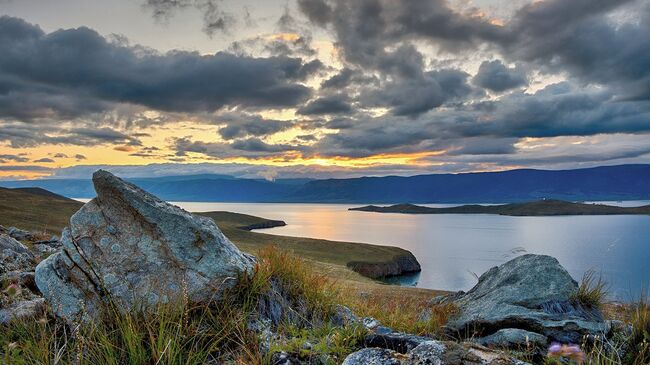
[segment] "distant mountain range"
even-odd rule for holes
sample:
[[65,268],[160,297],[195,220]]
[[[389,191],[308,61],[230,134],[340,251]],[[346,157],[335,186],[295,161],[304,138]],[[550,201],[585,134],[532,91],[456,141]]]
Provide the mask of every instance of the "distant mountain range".
[[[571,170],[546,170],[524,169],[496,172],[421,175],[409,177],[390,176],[316,180],[302,179],[281,179],[274,181],[258,179],[243,179],[225,175],[196,175],[147,178],[132,178],[128,180],[168,201],[245,202],[354,203],[380,203],[384,204],[405,203],[508,203],[532,201],[543,199],[555,199],[572,201],[609,200],[641,200],[650,199],[650,165],[620,165]],[[93,198],[94,192],[90,180],[78,179],[44,179],[42,180],[0,181],[0,186],[12,188],[38,187],[67,197],[80,198]]]

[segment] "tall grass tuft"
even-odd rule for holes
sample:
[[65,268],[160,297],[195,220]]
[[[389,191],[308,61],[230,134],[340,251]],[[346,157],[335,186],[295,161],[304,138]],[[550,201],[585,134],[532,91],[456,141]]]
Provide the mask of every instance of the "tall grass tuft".
[[650,305],[648,301],[648,298],[644,292],[638,302],[633,307],[630,320],[632,327],[632,332],[629,344],[629,348],[626,359],[629,364],[650,364]]
[[608,287],[605,280],[593,270],[588,270],[583,276],[577,291],[571,298],[573,302],[581,305],[586,308],[596,308],[601,309],[607,297]]

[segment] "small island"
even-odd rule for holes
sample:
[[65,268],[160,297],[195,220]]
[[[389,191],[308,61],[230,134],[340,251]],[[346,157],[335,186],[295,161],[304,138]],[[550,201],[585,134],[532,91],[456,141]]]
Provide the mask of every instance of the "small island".
[[357,211],[387,213],[418,214],[493,214],[511,216],[558,216],[581,215],[646,215],[650,214],[650,205],[635,207],[622,207],[599,204],[593,204],[570,202],[558,200],[539,200],[539,201],[498,205],[479,205],[477,204],[452,207],[438,208],[428,207],[411,204],[400,204],[388,206],[379,206],[371,205],[354,208],[349,208],[350,211]]

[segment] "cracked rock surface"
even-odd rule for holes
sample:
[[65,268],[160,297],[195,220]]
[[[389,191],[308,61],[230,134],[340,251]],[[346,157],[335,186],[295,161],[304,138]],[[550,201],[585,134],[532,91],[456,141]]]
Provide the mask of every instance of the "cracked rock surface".
[[252,270],[254,259],[238,250],[223,234],[212,219],[193,215],[180,208],[167,203],[137,187],[105,171],[99,170],[92,177],[97,196],[71,217],[69,227],[64,230],[62,237],[62,250],[42,261],[36,268],[36,284],[57,315],[70,320],[96,318],[102,303],[110,299],[121,310],[150,307],[158,303],[171,301],[181,295],[187,295],[191,302],[202,302],[217,298],[223,289],[232,284],[239,273]]

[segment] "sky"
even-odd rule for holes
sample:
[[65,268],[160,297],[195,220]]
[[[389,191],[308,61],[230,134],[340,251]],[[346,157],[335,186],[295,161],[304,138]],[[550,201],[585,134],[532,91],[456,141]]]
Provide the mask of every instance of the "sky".
[[504,170],[519,168],[563,169],[631,163],[650,163],[650,3],[646,0],[264,0],[0,0],[0,179],[85,178],[100,166],[129,177],[208,173],[269,179],[302,177],[323,178]]

